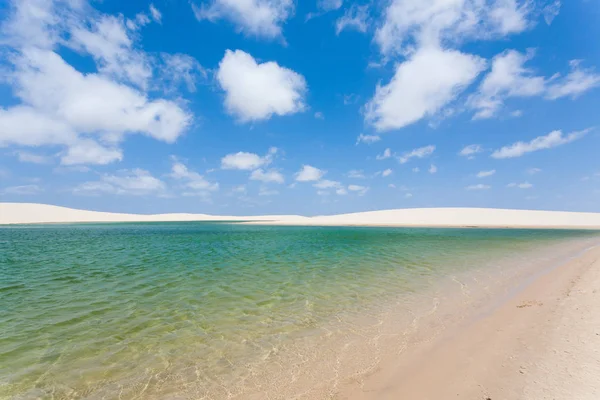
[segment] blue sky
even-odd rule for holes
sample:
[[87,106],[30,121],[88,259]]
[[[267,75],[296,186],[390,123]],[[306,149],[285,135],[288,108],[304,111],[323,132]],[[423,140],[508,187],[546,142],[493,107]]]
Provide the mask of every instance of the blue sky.
[[397,0],[375,1],[214,0],[172,1],[5,0],[1,2],[0,159],[0,200],[43,203],[106,211],[137,212],[196,212],[218,214],[324,214],[404,207],[496,207],[600,212],[600,50],[596,39],[600,36],[600,5],[595,1],[517,0]]

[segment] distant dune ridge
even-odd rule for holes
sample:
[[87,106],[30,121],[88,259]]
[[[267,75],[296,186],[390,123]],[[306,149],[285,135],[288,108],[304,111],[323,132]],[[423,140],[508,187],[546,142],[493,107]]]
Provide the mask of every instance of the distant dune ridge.
[[588,213],[474,208],[423,208],[374,211],[326,216],[306,217],[295,215],[235,216],[218,216],[202,214],[190,214],[180,213],[147,215],[100,212],[74,209],[50,205],[30,203],[0,203],[0,224],[59,223],[92,222],[144,222],[177,221],[239,221],[256,224],[332,226],[406,226],[459,227],[502,227],[577,228],[600,229],[600,213]]

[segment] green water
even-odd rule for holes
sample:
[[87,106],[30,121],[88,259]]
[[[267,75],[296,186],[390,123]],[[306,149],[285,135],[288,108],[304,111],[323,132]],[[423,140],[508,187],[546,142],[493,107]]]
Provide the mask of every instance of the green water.
[[210,397],[210,387],[242,379],[246,366],[257,360],[265,361],[285,343],[319,335],[319,328],[336,318],[349,318],[391,297],[407,300],[448,274],[478,268],[496,257],[594,235],[581,231],[281,227],[197,223],[142,223],[138,224],[92,224],[0,227],[0,398],[88,398],[178,398],[179,391]]

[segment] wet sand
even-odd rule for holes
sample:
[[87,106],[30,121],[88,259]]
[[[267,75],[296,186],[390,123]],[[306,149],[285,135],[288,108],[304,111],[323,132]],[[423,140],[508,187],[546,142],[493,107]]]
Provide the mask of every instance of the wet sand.
[[406,352],[396,360],[388,360],[371,375],[360,381],[346,385],[335,398],[355,400],[372,399],[474,399],[597,400],[600,396],[600,314],[596,311],[600,300],[600,247],[595,247],[582,255],[537,277],[524,287],[518,288],[513,296],[455,327],[447,330],[437,339]]

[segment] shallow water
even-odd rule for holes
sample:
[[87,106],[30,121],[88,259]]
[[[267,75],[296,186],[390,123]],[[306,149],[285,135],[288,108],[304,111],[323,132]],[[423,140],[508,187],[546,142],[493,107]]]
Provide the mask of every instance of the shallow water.
[[[498,267],[500,259],[594,237],[595,233],[582,231],[317,227],[277,227],[185,222],[181,223],[93,224],[1,227],[0,232],[0,398],[224,398],[256,392],[267,386],[260,372],[309,368],[307,353],[330,350],[332,359],[340,361],[338,350],[374,339],[349,321],[368,321],[379,304],[398,303],[413,317],[430,309],[430,303],[423,306],[423,294],[448,277]],[[322,384],[316,371],[308,374],[292,373],[298,387]],[[366,352],[355,364],[368,367],[373,361]],[[322,346],[334,337],[339,349]],[[380,325],[380,319],[365,323]]]

